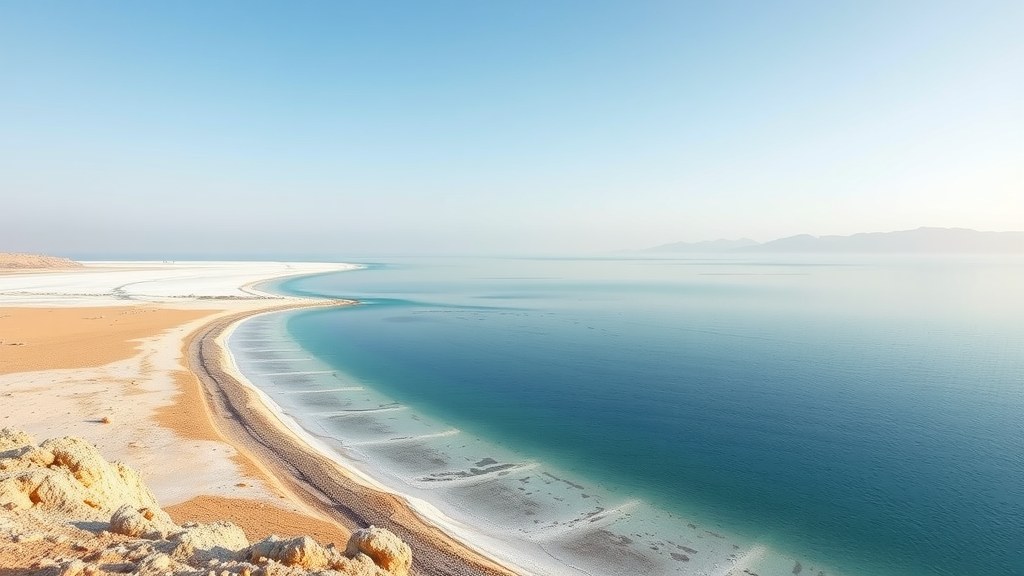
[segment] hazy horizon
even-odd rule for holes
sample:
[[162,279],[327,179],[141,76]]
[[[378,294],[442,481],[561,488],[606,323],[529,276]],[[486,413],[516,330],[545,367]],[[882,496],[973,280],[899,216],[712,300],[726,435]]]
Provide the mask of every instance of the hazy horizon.
[[436,3],[280,5],[266,2],[180,3],[164,5],[0,2],[0,145],[1,251],[71,254],[314,254],[595,253],[746,236],[761,242],[801,234],[820,236],[944,227],[997,231],[1024,230],[1024,77],[1016,72],[1024,66],[1024,4],[1008,1],[983,3],[887,2],[700,5],[670,2],[525,2],[506,5],[453,1]]
[[[137,250],[127,249],[99,251],[66,250],[47,254],[84,261],[129,260],[217,261],[257,261],[271,259],[286,261],[310,261],[319,260],[343,262],[350,260],[370,261],[375,259],[400,258],[462,257],[531,258],[568,258],[657,257],[659,253],[656,249],[684,243],[674,242],[660,245],[640,248],[623,248],[599,251],[594,250],[566,251],[524,251],[484,252],[469,250],[426,253],[414,251],[354,250],[333,250],[328,247],[304,251],[279,249],[261,252],[253,251],[229,251]],[[779,240],[787,240],[808,236],[800,234],[787,237],[775,238],[763,241],[754,240],[754,246],[765,246]],[[722,256],[730,253],[749,256],[758,252],[738,250],[713,250],[707,253]],[[741,240],[720,238],[689,243],[694,245]],[[990,254],[1016,254],[1024,251],[1023,245],[1020,250],[999,250]],[[969,231],[973,232],[998,233],[1008,232],[1024,235],[1024,231]],[[683,254],[666,251],[660,254],[666,256]],[[830,253],[812,250],[804,253],[809,254]],[[821,235],[813,238],[834,238],[837,236]],[[967,251],[961,254],[987,253]],[[782,253],[800,253],[804,251],[799,251]],[[897,250],[893,254],[903,254]],[[851,236],[839,236],[846,239]],[[836,254],[849,253],[841,251]]]

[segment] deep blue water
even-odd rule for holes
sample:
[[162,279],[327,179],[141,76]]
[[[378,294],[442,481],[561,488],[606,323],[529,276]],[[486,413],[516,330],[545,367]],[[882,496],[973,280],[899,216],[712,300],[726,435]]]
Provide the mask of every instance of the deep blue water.
[[356,298],[366,303],[353,308],[302,312],[293,316],[287,328],[306,349],[401,402],[496,442],[603,482],[667,510],[699,515],[730,530],[783,548],[807,551],[852,572],[920,575],[1024,575],[1024,260],[1017,258],[758,257],[722,259],[411,259],[369,263],[366,270],[288,280],[276,288],[294,294]]

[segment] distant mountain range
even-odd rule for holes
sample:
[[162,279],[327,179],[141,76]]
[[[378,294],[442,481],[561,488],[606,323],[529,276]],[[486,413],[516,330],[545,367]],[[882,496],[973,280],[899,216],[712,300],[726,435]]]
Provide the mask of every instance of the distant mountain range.
[[657,246],[639,251],[647,253],[713,253],[736,252],[843,253],[1024,253],[1024,232],[983,232],[960,228],[933,228],[923,227],[913,230],[879,233],[862,233],[849,236],[823,236],[799,235],[761,243],[745,238],[737,240],[720,240],[691,243],[679,242]]

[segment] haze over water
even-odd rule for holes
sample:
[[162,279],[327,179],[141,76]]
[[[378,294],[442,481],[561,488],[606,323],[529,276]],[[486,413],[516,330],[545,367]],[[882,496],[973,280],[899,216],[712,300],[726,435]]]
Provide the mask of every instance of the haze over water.
[[[622,526],[661,511],[709,529],[745,546],[762,545],[779,554],[844,574],[1024,574],[1024,356],[1024,259],[1017,257],[857,257],[772,255],[751,257],[574,259],[412,259],[370,263],[366,270],[283,281],[277,288],[290,293],[360,299],[362,307],[301,312],[286,317],[290,337],[346,378],[395,403],[387,418],[404,426],[421,417],[440,424],[427,434],[436,453],[459,449],[446,435],[452,428],[509,456],[567,472],[572,483],[600,486],[595,497],[644,504]],[[466,512],[473,501],[467,490],[452,490],[446,501]],[[761,575],[791,573],[794,564],[750,564]],[[284,407],[296,414],[315,407],[292,404]],[[337,437],[339,449],[363,438]],[[664,540],[703,536],[679,534],[658,534]]]

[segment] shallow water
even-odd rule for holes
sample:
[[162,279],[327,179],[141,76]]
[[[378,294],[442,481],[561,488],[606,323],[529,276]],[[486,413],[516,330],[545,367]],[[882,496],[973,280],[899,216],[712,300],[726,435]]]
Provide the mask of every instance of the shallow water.
[[276,288],[291,293],[361,299],[362,307],[263,316],[243,323],[229,341],[243,372],[311,432],[397,490],[433,502],[452,517],[536,554],[535,570],[563,574],[567,564],[594,573],[691,574],[749,570],[756,573],[937,574],[1024,574],[1024,302],[1024,262],[1019,258],[757,258],[728,259],[431,259],[370,264],[366,270],[285,281]]

